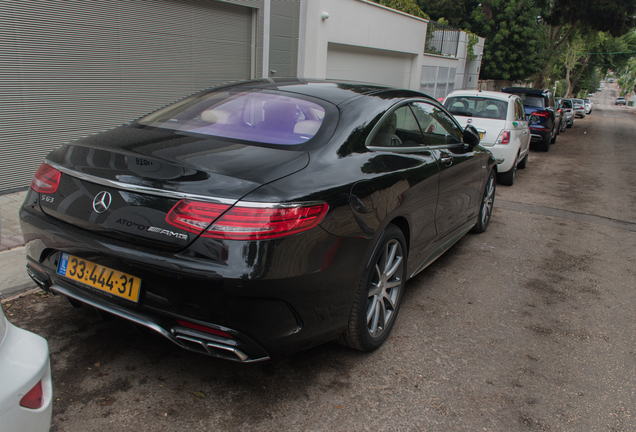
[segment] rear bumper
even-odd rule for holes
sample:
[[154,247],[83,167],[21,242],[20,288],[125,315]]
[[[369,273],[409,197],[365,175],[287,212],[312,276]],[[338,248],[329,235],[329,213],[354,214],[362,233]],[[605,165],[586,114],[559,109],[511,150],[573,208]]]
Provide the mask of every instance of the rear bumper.
[[[210,355],[243,362],[258,361],[304,349],[338,337],[345,328],[364,265],[359,258],[365,254],[369,243],[367,239],[342,238],[331,235],[319,227],[303,233],[276,240],[253,242],[197,240],[186,250],[179,252],[163,251],[141,245],[133,245],[77,228],[43,214],[34,203],[31,190],[20,213],[23,233],[25,237],[29,274],[41,287],[150,329],[183,348]],[[59,275],[56,271],[62,251],[138,277],[143,281],[139,301],[134,303]],[[226,337],[184,327],[176,320],[182,320],[217,330],[231,337]]]
[[535,142],[538,141],[546,141],[550,139],[550,130],[540,127],[531,127],[530,129],[531,137],[531,141]]
[[510,171],[512,168],[516,157],[519,151],[519,147],[512,145],[495,145],[485,147],[491,152],[496,159],[501,162],[496,165],[498,173],[502,173]]

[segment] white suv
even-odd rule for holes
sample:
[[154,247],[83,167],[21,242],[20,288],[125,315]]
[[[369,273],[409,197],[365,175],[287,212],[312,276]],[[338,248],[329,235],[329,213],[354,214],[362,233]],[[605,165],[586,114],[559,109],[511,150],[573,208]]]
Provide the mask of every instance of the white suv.
[[470,90],[459,90],[450,93],[445,100],[444,105],[463,127],[469,124],[473,125],[479,131],[481,140],[480,144],[492,152],[498,163],[497,168],[497,177],[499,182],[505,185],[512,185],[515,179],[517,167],[524,170],[528,161],[531,136],[522,101],[519,97],[513,94],[498,92]]

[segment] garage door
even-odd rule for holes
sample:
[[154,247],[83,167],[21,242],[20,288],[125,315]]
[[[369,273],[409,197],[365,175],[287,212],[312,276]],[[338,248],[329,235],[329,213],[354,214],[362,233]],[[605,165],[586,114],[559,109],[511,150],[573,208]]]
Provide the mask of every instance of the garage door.
[[326,75],[328,79],[338,79],[359,81],[382,84],[409,89],[413,56],[409,54],[354,46],[330,43],[328,46]]
[[0,0],[0,192],[26,186],[45,155],[52,149],[69,140],[119,125],[200,89],[232,80],[252,78],[252,8],[212,0],[120,0],[37,1]]

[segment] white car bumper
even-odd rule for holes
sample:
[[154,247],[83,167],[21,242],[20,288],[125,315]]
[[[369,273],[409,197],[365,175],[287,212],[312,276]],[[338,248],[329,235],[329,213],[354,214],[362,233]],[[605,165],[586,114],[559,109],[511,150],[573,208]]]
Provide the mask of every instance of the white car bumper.
[[493,155],[497,161],[501,160],[501,163],[497,163],[497,172],[502,173],[507,172],[511,170],[515,161],[515,157],[516,157],[519,149],[515,145],[496,145],[490,146],[484,145],[484,148],[488,149]]
[[[0,432],[30,432],[49,431],[50,427],[52,411],[52,387],[48,345],[44,338],[14,326],[7,321],[0,310],[0,366]],[[20,406],[20,400],[41,381],[43,405],[37,409],[31,409]]]

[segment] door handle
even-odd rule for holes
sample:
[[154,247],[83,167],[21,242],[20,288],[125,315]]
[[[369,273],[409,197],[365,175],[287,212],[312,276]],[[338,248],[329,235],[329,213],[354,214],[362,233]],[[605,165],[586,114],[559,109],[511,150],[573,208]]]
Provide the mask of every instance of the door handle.
[[441,159],[442,163],[446,166],[451,166],[453,162],[453,158],[449,156],[450,157],[442,157]]

